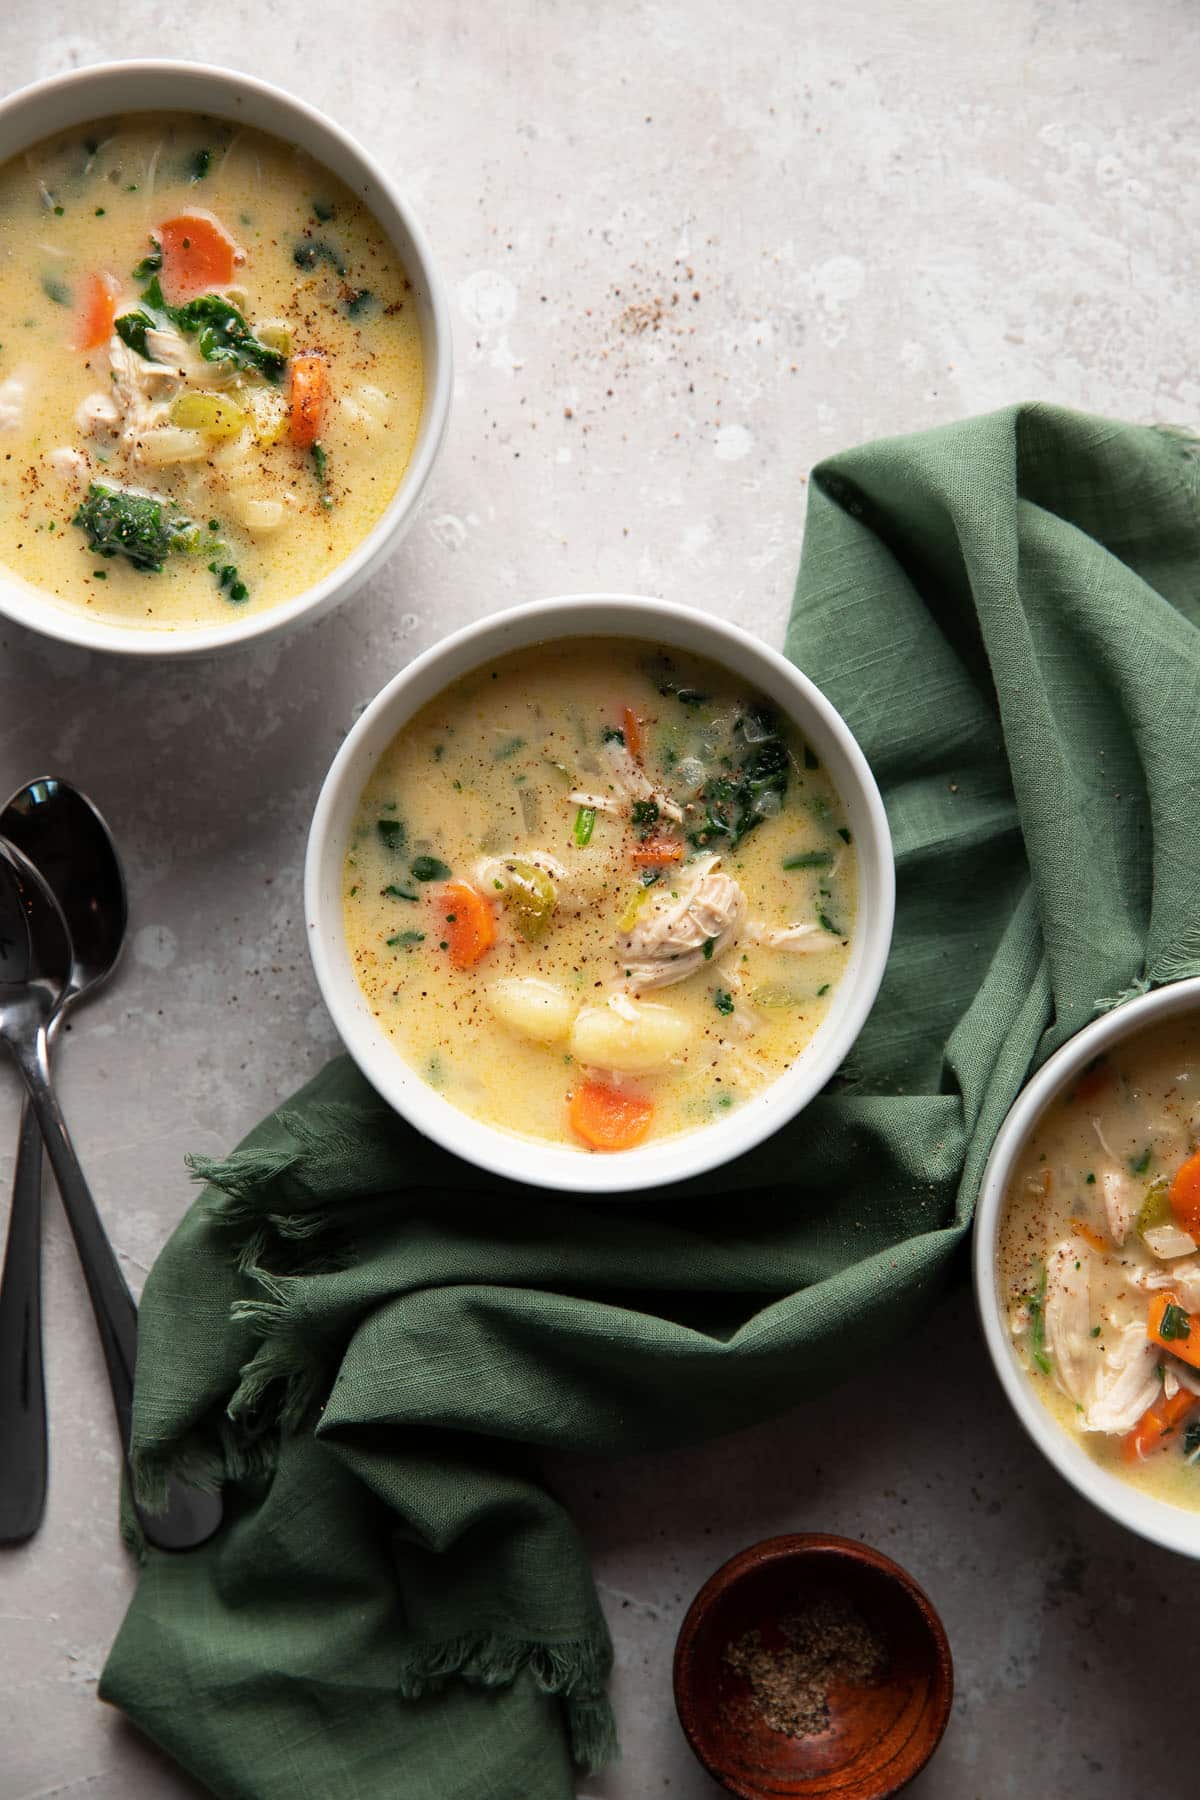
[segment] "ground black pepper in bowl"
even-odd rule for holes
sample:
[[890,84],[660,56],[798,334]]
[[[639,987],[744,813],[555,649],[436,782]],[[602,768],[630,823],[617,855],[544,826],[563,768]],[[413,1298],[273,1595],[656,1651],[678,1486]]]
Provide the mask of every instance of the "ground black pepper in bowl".
[[718,1569],[692,1602],[678,1637],[674,1671],[675,1698],[682,1728],[701,1763],[726,1791],[747,1800],[885,1800],[901,1791],[931,1756],[947,1724],[953,1693],[953,1670],[945,1633],[927,1596],[909,1574],[881,1552],[857,1541],[824,1534],[797,1534],[754,1544]]
[[752,1629],[727,1646],[723,1660],[748,1681],[755,1710],[769,1729],[799,1739],[828,1729],[830,1722],[830,1690],[837,1685],[868,1683],[885,1669],[889,1658],[885,1644],[854,1605],[834,1591],[807,1595],[803,1608],[778,1619],[778,1632],[784,1641],[778,1649],[765,1644],[760,1629]]

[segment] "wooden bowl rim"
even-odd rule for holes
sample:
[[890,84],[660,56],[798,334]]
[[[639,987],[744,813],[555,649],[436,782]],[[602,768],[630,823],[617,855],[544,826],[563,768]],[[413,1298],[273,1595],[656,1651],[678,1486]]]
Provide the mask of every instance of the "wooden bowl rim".
[[873,1546],[834,1534],[810,1532],[779,1535],[759,1542],[735,1554],[715,1570],[692,1600],[678,1634],[673,1664],[674,1699],[681,1728],[700,1764],[724,1789],[744,1800],[772,1800],[761,1788],[747,1785],[742,1778],[717,1764],[708,1754],[696,1717],[698,1697],[690,1679],[697,1640],[716,1600],[738,1584],[742,1577],[775,1562],[853,1563],[870,1569],[896,1583],[914,1603],[930,1644],[931,1690],[923,1715],[931,1718],[933,1733],[922,1759],[889,1784],[855,1795],[852,1800],[885,1800],[901,1791],[929,1762],[939,1745],[949,1721],[954,1691],[953,1661],[947,1634],[935,1607],[919,1583],[898,1563]]

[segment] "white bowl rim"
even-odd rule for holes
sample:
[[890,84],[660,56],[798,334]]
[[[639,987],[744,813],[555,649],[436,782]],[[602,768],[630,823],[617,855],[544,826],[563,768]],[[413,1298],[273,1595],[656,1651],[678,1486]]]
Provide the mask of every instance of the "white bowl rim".
[[1087,1064],[1103,1051],[1158,1022],[1200,1009],[1200,976],[1163,985],[1128,1001],[1089,1022],[1056,1051],[1022,1089],[1000,1128],[984,1171],[975,1213],[972,1259],[976,1304],[987,1349],[1006,1395],[1025,1431],[1052,1465],[1086,1499],[1117,1522],[1160,1547],[1200,1559],[1200,1514],[1150,1496],[1101,1467],[1057,1422],[1035,1394],[1009,1336],[997,1282],[996,1252],[1005,1191],[1017,1158],[1043,1114]]
[[[410,525],[445,438],[453,382],[453,336],[446,293],[423,228],[393,179],[358,141],[329,115],[278,85],[225,65],[181,58],[136,58],[88,64],[32,82],[0,99],[0,121],[20,107],[123,78],[138,82],[188,80],[229,84],[292,115],[309,135],[295,139],[319,161],[324,159],[312,140],[328,137],[384,196],[399,218],[409,244],[395,248],[423,294],[429,329],[423,332],[425,390],[414,452],[391,502],[366,536],[323,579],[273,607],[213,626],[148,629],[99,621],[44,594],[32,584],[8,580],[0,569],[0,615],[59,642],[120,655],[180,658],[213,654],[252,642],[324,613],[351,595],[395,547]],[[174,110],[170,93],[153,106],[131,101],[127,110]],[[204,107],[215,117],[231,116],[215,100]],[[42,136],[66,129],[75,121],[48,125]]]
[[[810,1102],[843,1062],[875,1001],[890,946],[894,909],[894,864],[886,814],[871,769],[849,728],[828,699],[794,664],[741,628],[694,608],[635,594],[603,592],[563,595],[519,605],[472,623],[423,653],[390,680],[355,722],[330,766],[315,809],[306,853],[305,912],[309,945],[319,988],[344,1044],[370,1083],[399,1114],[444,1148],[494,1174],[560,1192],[630,1197],[699,1175],[755,1147]],[[341,913],[341,868],[348,828],[367,776],[388,742],[418,707],[492,655],[544,641],[613,636],[685,648],[719,661],[725,651],[743,678],[760,686],[814,743],[846,806],[858,858],[859,898],[850,961],[820,1028],[792,1067],[724,1119],[608,1156],[511,1134],[474,1119],[440,1096],[409,1066],[374,1021],[345,953]]]

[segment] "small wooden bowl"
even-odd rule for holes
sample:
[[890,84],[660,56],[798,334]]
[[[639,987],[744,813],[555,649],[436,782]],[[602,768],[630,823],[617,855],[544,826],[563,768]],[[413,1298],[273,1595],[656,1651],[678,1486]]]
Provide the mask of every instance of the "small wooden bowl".
[[[799,1534],[772,1538],[747,1549],[719,1568],[695,1597],[680,1631],[674,1661],[675,1700],[682,1728],[702,1765],[728,1792],[747,1800],[800,1796],[807,1800],[885,1800],[903,1789],[929,1760],[945,1731],[953,1695],[953,1667],[945,1630],[925,1593],[905,1571],[879,1551],[852,1540],[821,1534]],[[769,1728],[756,1710],[748,1681],[725,1660],[725,1649],[754,1629],[769,1650],[784,1647],[780,1619],[802,1611],[806,1597],[831,1594],[849,1602],[883,1643],[888,1659],[880,1674],[864,1682],[830,1687],[830,1724],[818,1734],[795,1738]]]

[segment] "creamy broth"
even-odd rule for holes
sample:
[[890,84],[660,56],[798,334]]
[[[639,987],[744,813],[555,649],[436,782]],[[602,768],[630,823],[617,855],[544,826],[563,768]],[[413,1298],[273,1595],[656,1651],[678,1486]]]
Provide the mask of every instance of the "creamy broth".
[[374,217],[348,188],[292,145],[203,116],[139,114],[97,122],[45,141],[0,168],[0,557],[9,575],[101,620],[144,627],[214,624],[288,600],[332,571],[374,527],[402,480],[415,441],[423,390],[420,328],[405,273]]
[[[471,674],[425,707],[383,754],[362,796],[345,864],[344,919],[359,982],[399,1053],[453,1104],[494,1126],[536,1138],[602,1150],[693,1129],[721,1117],[788,1068],[819,1026],[848,957],[856,903],[856,860],[840,799],[813,753],[770,707],[713,665],[610,639],[523,650]],[[598,1133],[592,1107],[617,1119],[614,1143],[603,1119]]]
[[1000,1240],[999,1279],[1014,1341],[1035,1390],[1056,1419],[1103,1467],[1162,1499],[1191,1509],[1200,1506],[1200,1220],[1200,1157],[1192,1164],[1200,1137],[1200,1021],[1186,1020],[1149,1028],[1096,1062],[1048,1111],[1027,1144],[1006,1197]]

